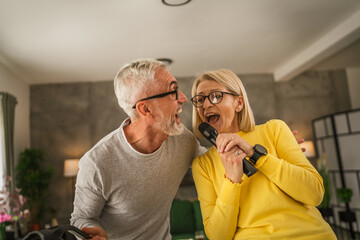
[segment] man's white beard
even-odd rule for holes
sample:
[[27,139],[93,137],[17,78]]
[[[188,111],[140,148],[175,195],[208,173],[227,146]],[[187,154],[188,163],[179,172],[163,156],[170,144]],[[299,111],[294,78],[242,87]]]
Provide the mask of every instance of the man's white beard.
[[170,136],[173,136],[182,134],[183,130],[183,124],[177,124],[175,120],[176,119],[169,119],[165,118],[164,114],[162,113],[160,109],[158,109],[158,116],[155,122],[155,126],[156,128],[161,130],[164,133]]

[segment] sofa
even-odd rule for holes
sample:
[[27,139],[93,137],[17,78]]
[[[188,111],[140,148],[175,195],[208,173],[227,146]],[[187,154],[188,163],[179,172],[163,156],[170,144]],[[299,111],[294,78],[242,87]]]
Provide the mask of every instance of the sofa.
[[179,200],[175,199],[172,204],[170,212],[170,231],[172,235],[173,240],[187,239],[200,240],[204,239],[208,239],[205,234],[204,229],[200,207],[200,204],[198,200]]

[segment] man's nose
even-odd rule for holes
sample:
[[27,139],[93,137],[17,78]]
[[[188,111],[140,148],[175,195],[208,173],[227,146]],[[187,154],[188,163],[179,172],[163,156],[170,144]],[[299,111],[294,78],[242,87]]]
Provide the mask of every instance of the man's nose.
[[178,88],[178,101],[182,103],[187,102],[187,98],[185,94],[180,90]]

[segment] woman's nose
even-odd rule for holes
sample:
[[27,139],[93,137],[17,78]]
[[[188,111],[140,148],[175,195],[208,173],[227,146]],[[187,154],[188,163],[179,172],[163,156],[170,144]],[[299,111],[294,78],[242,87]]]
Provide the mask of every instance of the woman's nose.
[[213,105],[210,101],[209,97],[205,97],[203,105],[204,108],[206,108],[210,106],[214,106]]

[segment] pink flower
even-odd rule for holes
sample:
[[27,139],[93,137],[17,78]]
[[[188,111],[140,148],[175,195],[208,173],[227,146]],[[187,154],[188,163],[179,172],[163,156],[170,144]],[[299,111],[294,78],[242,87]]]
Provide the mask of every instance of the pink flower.
[[24,215],[23,213],[24,209],[23,210],[24,205],[26,202],[26,198],[23,197],[20,193],[21,189],[15,188],[15,192],[10,192],[9,186],[10,184],[11,178],[9,177],[5,177],[5,183],[3,189],[0,190],[0,223],[16,221]]
[[9,214],[5,213],[1,213],[0,216],[0,223],[9,222],[11,222],[13,220],[13,216]]

